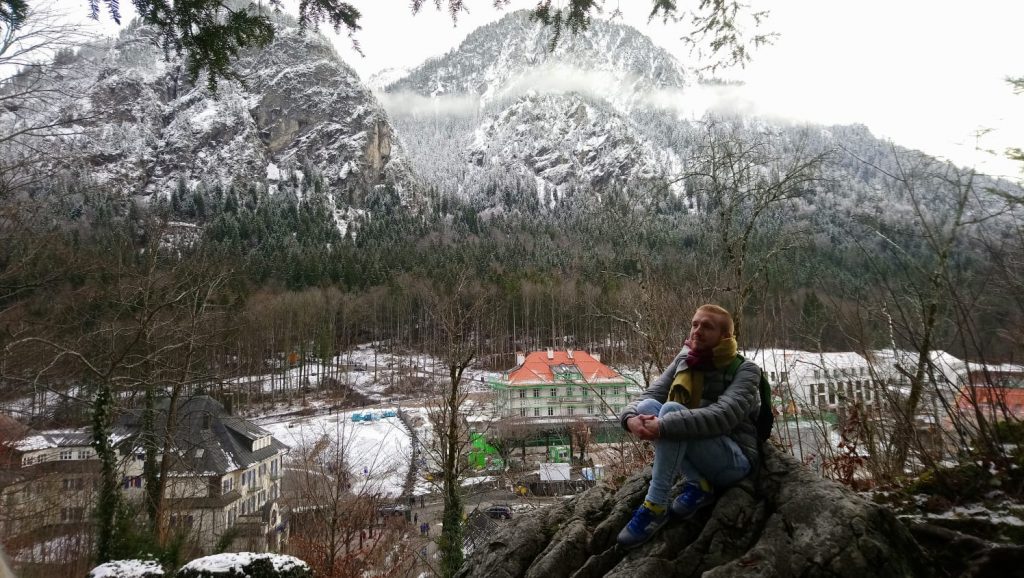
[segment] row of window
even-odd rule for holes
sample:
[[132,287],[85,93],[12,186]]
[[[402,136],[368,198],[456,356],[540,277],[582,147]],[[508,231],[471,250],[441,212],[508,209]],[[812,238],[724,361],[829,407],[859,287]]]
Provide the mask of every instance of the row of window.
[[[255,489],[257,480],[262,478],[267,474],[268,468],[268,464],[262,462],[257,469],[244,471],[241,476],[240,487],[246,487],[250,489]],[[222,494],[226,494],[234,489],[233,479],[229,476],[222,480]],[[272,475],[276,476],[280,469],[280,458],[276,458],[269,463],[269,471]]]
[[[576,395],[577,388],[581,397],[588,397],[593,389],[589,387],[582,387],[575,388],[570,386],[565,388],[564,396],[571,396]],[[548,397],[558,397],[559,388],[553,387],[548,389]],[[619,386],[612,386],[610,389],[610,395],[618,395],[623,388]],[[532,388],[532,397],[537,398],[541,398],[542,388]],[[527,397],[527,389],[518,389],[518,397],[522,399]],[[597,393],[604,396],[607,392],[599,390]],[[603,390],[609,389],[607,388],[600,388]]]
[[[863,367],[824,369],[815,369],[813,372],[815,379],[821,379],[822,375],[827,378],[830,377],[836,378],[843,377],[849,377],[864,376],[868,375],[868,367]],[[786,372],[782,372],[784,382],[785,381]]]
[[839,401],[853,401],[869,403],[878,395],[874,394],[871,380],[846,381],[848,382],[811,384],[807,386],[809,397],[818,407],[836,406]]
[[[92,459],[96,457],[95,451],[91,449],[85,449],[73,450],[67,449],[69,450],[61,450],[59,454],[59,460],[67,460],[80,459],[78,460]],[[43,461],[39,455],[39,461]]]
[[[596,415],[602,415],[603,412],[596,410],[594,405],[589,405],[584,408],[579,408],[572,406],[561,408],[550,407],[544,408],[536,407],[532,408],[532,413],[528,411],[529,408],[522,407],[518,411],[519,417],[528,417],[532,415],[532,417],[553,416]],[[610,407],[615,414],[621,411],[624,406],[620,405],[614,405]],[[581,409],[580,413],[576,412]],[[586,410],[584,414],[582,410]]]

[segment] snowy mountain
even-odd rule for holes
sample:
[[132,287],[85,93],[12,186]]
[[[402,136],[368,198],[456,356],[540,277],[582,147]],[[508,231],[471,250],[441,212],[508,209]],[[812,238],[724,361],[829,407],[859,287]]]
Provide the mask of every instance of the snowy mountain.
[[388,88],[390,92],[408,91],[433,97],[445,95],[475,95],[484,104],[503,98],[514,98],[532,89],[548,92],[595,92],[625,108],[635,104],[644,93],[653,90],[684,87],[686,77],[683,68],[669,53],[653,44],[651,40],[631,27],[596,19],[587,31],[578,35],[564,34],[554,50],[550,50],[551,30],[531,19],[529,11],[518,11],[509,14],[500,20],[473,31],[457,49],[442,57],[428,61]]
[[[553,52],[549,48],[550,32],[521,10],[472,32],[457,49],[426,62],[389,87],[381,98],[404,141],[410,143],[410,161],[416,172],[431,186],[488,208],[501,200],[489,192],[494,186],[521,189],[525,180],[532,183],[542,208],[552,208],[547,190],[556,199],[567,191],[579,191],[597,201],[608,187],[633,191],[656,188],[672,192],[680,202],[674,206],[694,208],[683,187],[685,169],[699,162],[707,126],[723,118],[737,127],[728,138],[747,143],[762,142],[751,149],[763,157],[760,169],[768,174],[807,159],[825,155],[824,174],[790,203],[793,216],[836,225],[858,220],[911,221],[915,213],[909,202],[876,168],[892,167],[894,151],[910,153],[874,137],[864,126],[832,127],[809,126],[768,119],[741,117],[722,111],[709,116],[688,102],[695,89],[679,63],[669,54],[631,27],[595,19],[590,28],[576,36],[566,33]],[[944,186],[929,187],[923,200],[938,208],[948,196]]]
[[410,69],[402,67],[397,68],[393,67],[389,67],[381,70],[371,75],[365,80],[365,84],[371,91],[378,92],[382,92],[390,85],[406,77],[410,73]]
[[166,197],[182,183],[190,190],[199,185],[258,187],[267,190],[301,170],[317,174],[336,199],[357,199],[379,185],[390,185],[411,195],[412,177],[386,113],[351,68],[338,58],[329,42],[319,35],[300,32],[294,22],[280,17],[274,41],[264,49],[244,52],[231,68],[236,80],[221,81],[213,94],[201,77],[195,85],[189,82],[182,57],[166,54],[157,46],[153,29],[133,23],[116,40],[83,47],[76,57],[83,63],[79,76],[57,79],[62,91],[84,97],[72,101],[85,120],[60,143],[63,158],[72,159],[70,173],[125,199],[127,195]]
[[677,179],[681,166],[679,155],[668,147],[655,145],[630,115],[650,108],[651,95],[681,92],[687,83],[683,68],[672,56],[631,27],[599,20],[578,37],[566,34],[552,52],[550,48],[550,30],[530,19],[530,12],[521,10],[472,32],[458,48],[439,58],[431,59],[388,87],[383,100],[402,138],[411,143],[410,158],[418,174],[434,187],[472,199],[491,183],[500,183],[507,178],[532,180],[544,207],[552,206],[544,191],[550,190],[555,199],[571,189],[589,190],[622,187],[666,188]]
[[536,176],[538,195],[543,199],[546,188],[554,187],[556,191],[575,184],[598,191],[615,183],[657,187],[679,171],[679,158],[670,151],[656,149],[640,137],[630,122],[599,102],[589,102],[578,95],[542,95],[531,94],[521,98],[500,112],[485,119],[475,132],[467,151],[470,163],[481,167],[489,165]]

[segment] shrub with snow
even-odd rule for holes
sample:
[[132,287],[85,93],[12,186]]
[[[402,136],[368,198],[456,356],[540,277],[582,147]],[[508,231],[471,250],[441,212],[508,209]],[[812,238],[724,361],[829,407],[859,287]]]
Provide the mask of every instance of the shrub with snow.
[[180,569],[176,574],[176,578],[312,578],[313,574],[306,562],[291,556],[278,554],[242,552],[244,553],[227,553],[208,556],[191,561]]
[[158,562],[150,560],[118,560],[104,563],[96,567],[89,573],[88,578],[163,578],[165,575],[164,570]]

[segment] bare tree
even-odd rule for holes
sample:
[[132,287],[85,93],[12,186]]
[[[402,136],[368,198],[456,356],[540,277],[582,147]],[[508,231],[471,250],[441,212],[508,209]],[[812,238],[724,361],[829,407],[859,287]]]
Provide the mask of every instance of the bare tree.
[[697,267],[713,268],[706,276],[714,281],[714,293],[718,299],[725,299],[736,323],[736,333],[740,335],[743,318],[755,292],[766,285],[776,258],[803,242],[802,232],[786,228],[786,212],[794,201],[812,192],[821,180],[819,169],[832,153],[828,150],[816,150],[811,141],[802,135],[791,142],[763,127],[749,126],[739,119],[720,119],[709,117],[704,121],[693,148],[692,158],[684,177],[688,193],[695,198],[697,212],[691,224],[710,258]]
[[447,380],[440,384],[434,402],[428,410],[429,416],[435,427],[435,459],[442,467],[441,490],[444,505],[442,533],[438,544],[441,554],[441,576],[453,576],[463,564],[463,499],[460,480],[467,465],[465,458],[470,441],[465,422],[464,409],[468,396],[468,385],[463,378],[465,371],[479,354],[485,336],[483,332],[493,308],[491,296],[465,272],[461,272],[448,283],[419,288],[431,327],[426,333],[426,349],[439,358],[447,371]]

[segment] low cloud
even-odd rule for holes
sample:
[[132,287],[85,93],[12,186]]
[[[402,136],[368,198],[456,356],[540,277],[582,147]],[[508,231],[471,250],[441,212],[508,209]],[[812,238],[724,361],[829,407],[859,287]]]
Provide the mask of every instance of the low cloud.
[[435,97],[425,96],[416,93],[403,91],[395,93],[376,93],[375,96],[389,114],[400,115],[427,116],[470,117],[478,114],[480,109],[480,99],[474,95],[444,95]]

